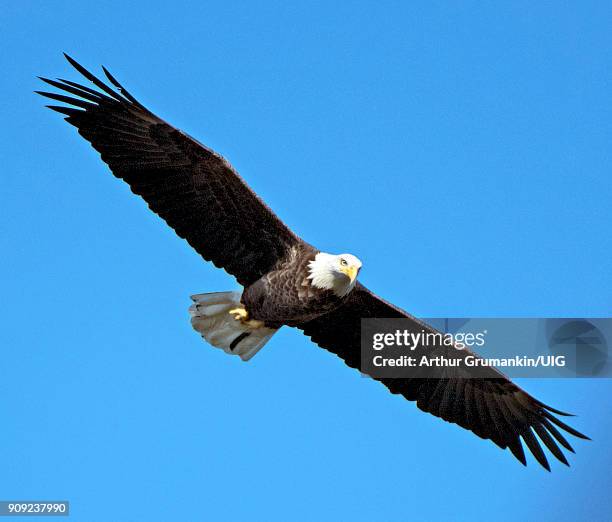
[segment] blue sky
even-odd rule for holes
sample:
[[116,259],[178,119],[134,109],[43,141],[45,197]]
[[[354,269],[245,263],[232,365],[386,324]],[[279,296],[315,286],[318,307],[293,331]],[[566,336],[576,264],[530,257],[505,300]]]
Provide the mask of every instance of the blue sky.
[[203,261],[106,170],[94,151],[35,95],[36,75],[78,79],[60,54],[64,50],[92,69],[103,63],[149,108],[226,156],[254,188],[297,233],[323,250],[353,252],[364,261],[363,283],[418,316],[605,317],[612,311],[610,180],[612,7],[609,2],[301,2],[86,3],[25,1],[1,6],[2,200],[0,211],[1,328],[0,405],[0,498],[70,499],[74,521],[236,520],[530,520],[610,519],[611,380],[527,380],[521,384],[543,401],[580,415],[572,423],[594,442],[576,441],[570,469],[555,464],[550,475],[530,461],[526,469],[492,444],[426,414],[357,373],[292,330],[284,330],[248,365],[209,347],[191,330],[186,310],[192,293],[236,288],[231,278]]

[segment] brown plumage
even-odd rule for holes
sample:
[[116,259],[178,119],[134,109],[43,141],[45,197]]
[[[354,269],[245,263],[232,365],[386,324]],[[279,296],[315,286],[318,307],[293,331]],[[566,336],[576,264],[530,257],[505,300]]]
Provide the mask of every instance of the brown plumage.
[[[342,358],[349,367],[360,367],[360,322],[362,318],[403,318],[416,331],[436,331],[398,308],[386,302],[358,283],[346,295],[338,296],[332,291],[315,287],[309,277],[309,266],[319,251],[291,232],[245,183],[227,161],[219,155],[147,110],[104,69],[104,73],[116,90],[101,81],[67,55],[68,60],[97,90],[68,80],[41,79],[66,94],[43,92],[38,93],[70,106],[48,106],[63,115],[101,155],[115,176],[119,177],[204,258],[235,277],[244,288],[240,302],[252,320],[263,322],[271,330],[261,333],[262,339],[253,348],[256,352],[281,325],[298,327],[317,344]],[[461,379],[449,368],[443,378],[379,379],[390,391],[416,403],[420,409],[461,426],[511,452],[525,465],[524,442],[541,466],[550,469],[541,442],[560,462],[568,463],[559,446],[574,452],[560,430],[581,438],[587,438],[552,415],[568,415],[539,402],[494,369],[488,369],[485,378]],[[199,308],[228,306],[227,296],[219,293],[194,296],[193,323],[207,318]],[[230,353],[247,338],[259,334],[245,326],[225,350]]]
[[274,269],[253,284],[245,288],[241,300],[253,319],[260,320],[272,328],[279,328],[284,325],[289,326],[298,326],[306,323],[337,308],[347,299],[349,294],[345,298],[336,296],[332,291],[319,289],[310,284],[308,279],[309,271],[308,266],[314,259],[318,251],[309,245],[304,244],[292,247]]

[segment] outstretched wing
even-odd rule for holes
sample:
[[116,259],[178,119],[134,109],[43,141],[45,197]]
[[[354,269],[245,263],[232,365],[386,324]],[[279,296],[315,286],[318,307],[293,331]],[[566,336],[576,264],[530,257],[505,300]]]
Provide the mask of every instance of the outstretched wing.
[[70,105],[48,107],[67,116],[66,121],[75,126],[79,132],[100,154],[115,176],[127,182],[134,193],[140,195],[154,212],[161,217],[205,259],[235,276],[241,285],[248,285],[269,271],[276,262],[283,257],[287,249],[300,241],[253,192],[225,159],[186,134],[170,125],[149,111],[124,89],[107,70],[103,68],[108,79],[116,90],[101,81],[66,54],[67,60],[87,79],[94,83],[95,89],[67,80],[41,80],[65,92],[61,94],[36,91],[41,95]]
[[[479,368],[479,378],[464,378],[453,376],[454,369],[445,369],[444,378],[379,379],[392,393],[402,395],[410,401],[415,401],[420,409],[471,431],[483,439],[489,439],[503,449],[508,448],[521,463],[527,464],[521,440],[525,443],[538,462],[550,472],[550,468],[540,442],[544,444],[557,459],[569,465],[559,445],[570,451],[574,451],[557,427],[579,438],[588,438],[559,420],[552,414],[567,415],[538,401],[493,368]],[[437,332],[434,329],[398,308],[384,301],[361,285],[357,285],[343,306],[300,327],[315,343],[342,358],[349,367],[360,368],[360,335],[362,318],[401,318],[409,320],[415,334],[421,332]]]

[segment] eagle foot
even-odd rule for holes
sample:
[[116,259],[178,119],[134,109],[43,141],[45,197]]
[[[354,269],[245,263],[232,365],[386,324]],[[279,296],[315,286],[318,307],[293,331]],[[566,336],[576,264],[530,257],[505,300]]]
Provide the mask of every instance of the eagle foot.
[[239,308],[235,308],[227,312],[231,315],[233,315],[235,320],[240,322],[250,328],[255,329],[260,328],[264,326],[264,322],[259,320],[249,319],[249,314],[243,306]]

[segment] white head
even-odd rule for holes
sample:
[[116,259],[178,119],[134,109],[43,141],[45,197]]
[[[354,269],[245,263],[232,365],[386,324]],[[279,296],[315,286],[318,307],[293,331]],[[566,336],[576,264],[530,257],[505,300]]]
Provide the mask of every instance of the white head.
[[309,274],[308,279],[312,280],[312,285],[318,288],[328,290],[332,290],[337,296],[342,297],[352,290],[356,282],[357,275],[362,266],[361,261],[353,255],[349,254],[343,254],[335,255],[321,252],[316,255],[314,260],[309,263]]

